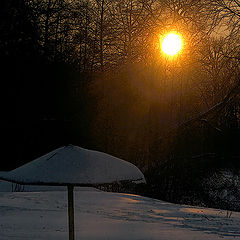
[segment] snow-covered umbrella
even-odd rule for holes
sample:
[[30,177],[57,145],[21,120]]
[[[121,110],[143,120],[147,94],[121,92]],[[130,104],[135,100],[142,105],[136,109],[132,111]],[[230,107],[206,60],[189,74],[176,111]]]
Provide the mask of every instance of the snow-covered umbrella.
[[105,153],[81,148],[73,145],[69,145],[57,149],[18,168],[7,173],[0,175],[0,179],[26,185],[38,185],[61,186],[67,186],[68,190],[68,208],[69,230],[69,240],[74,240],[74,201],[73,194],[74,186],[95,186],[101,184],[107,184],[116,182],[127,181],[145,182],[144,174],[134,165],[130,163]]

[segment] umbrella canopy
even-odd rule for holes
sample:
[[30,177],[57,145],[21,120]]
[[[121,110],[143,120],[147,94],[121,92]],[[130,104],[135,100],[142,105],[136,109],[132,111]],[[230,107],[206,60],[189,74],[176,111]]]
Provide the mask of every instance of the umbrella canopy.
[[145,179],[143,174],[137,167],[130,163],[102,152],[95,151],[84,149],[73,145],[69,145],[57,149],[43,156],[12,171],[5,173],[0,173],[0,179],[22,184],[31,185],[57,185],[68,186],[68,206],[69,228],[69,240],[74,240],[74,199],[73,190],[74,186],[89,186],[101,184],[110,183],[121,181],[136,181],[145,183]]
[[105,153],[84,149],[73,145],[69,145],[57,149],[18,168],[7,173],[1,174],[0,178],[5,180],[23,184],[44,185],[65,185],[84,186],[101,184],[127,180],[134,181],[139,181],[145,182],[144,176],[140,170],[137,167],[130,163]]

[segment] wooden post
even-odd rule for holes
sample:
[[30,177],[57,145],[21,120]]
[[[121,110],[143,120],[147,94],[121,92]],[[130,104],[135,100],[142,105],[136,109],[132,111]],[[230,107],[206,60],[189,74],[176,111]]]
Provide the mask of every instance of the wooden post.
[[70,185],[68,187],[68,213],[69,229],[69,240],[74,240],[74,200],[73,196],[74,197],[73,193],[74,187]]

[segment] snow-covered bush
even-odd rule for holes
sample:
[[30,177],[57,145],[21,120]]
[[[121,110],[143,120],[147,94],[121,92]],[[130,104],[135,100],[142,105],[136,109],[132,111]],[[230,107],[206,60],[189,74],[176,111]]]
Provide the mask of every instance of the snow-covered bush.
[[202,184],[204,191],[209,198],[210,202],[211,205],[215,205],[217,207],[230,210],[240,211],[240,172],[236,173],[230,170],[221,170],[223,171],[216,172],[205,179]]

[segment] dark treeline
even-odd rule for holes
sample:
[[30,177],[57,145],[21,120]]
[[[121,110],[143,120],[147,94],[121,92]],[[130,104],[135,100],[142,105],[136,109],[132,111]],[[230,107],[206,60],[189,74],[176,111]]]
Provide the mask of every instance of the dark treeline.
[[[235,175],[239,174],[239,91],[239,1],[215,0],[217,1],[146,0],[5,0],[0,2],[0,46],[2,86],[1,103],[1,132],[3,157],[0,170],[11,170],[55,148],[69,143],[106,152],[134,163],[145,173],[148,183],[145,194],[172,201],[236,209],[218,196],[227,186],[212,185],[213,176],[224,175],[222,171],[231,171],[230,183]],[[162,38],[169,30],[181,33],[184,45],[181,54],[172,60],[161,53],[160,44]],[[236,193],[235,185],[229,183]],[[210,187],[215,194],[210,194]]]

